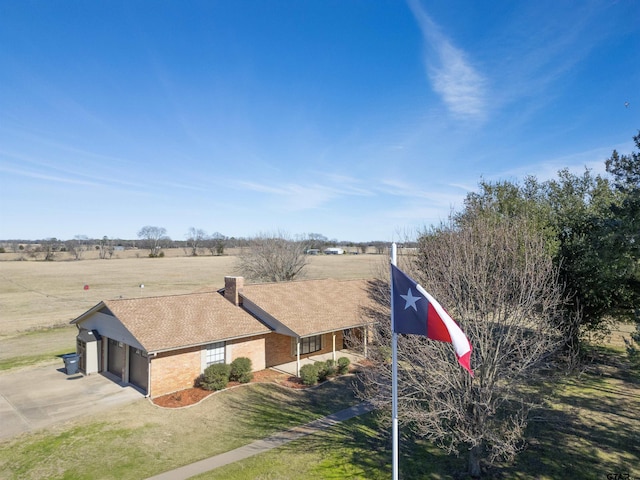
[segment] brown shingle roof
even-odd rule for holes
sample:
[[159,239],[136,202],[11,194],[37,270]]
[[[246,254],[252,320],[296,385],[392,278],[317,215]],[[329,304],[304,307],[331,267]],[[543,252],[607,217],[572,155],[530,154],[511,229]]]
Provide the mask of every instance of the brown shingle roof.
[[272,331],[246,311],[237,307],[225,299],[217,292],[132,299],[123,299],[103,301],[106,306],[144,347],[149,352],[167,350],[228,339],[267,333]]
[[367,291],[368,280],[333,280],[329,279],[265,284],[245,285],[241,292],[241,296],[267,313],[301,337],[363,325],[368,322],[361,307],[372,307],[373,303]]

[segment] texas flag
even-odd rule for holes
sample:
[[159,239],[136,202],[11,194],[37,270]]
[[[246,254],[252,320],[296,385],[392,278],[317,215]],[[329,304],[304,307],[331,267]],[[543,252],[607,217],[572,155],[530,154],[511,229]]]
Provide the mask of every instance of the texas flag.
[[463,368],[473,375],[470,365],[470,359],[472,348],[470,343],[465,334],[439,303],[422,287],[393,264],[391,265],[392,277],[393,306],[392,317],[392,326],[395,333],[412,334],[422,335],[434,340],[452,343],[458,360]]

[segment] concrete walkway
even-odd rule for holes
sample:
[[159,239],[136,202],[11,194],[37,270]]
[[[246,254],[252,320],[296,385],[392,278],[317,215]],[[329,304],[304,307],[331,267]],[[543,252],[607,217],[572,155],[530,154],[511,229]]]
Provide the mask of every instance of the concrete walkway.
[[250,457],[284,445],[290,442],[333,426],[338,423],[374,410],[370,404],[364,402],[354,406],[298,427],[278,433],[266,438],[228,452],[205,459],[149,478],[148,480],[177,480],[186,479],[206,472]]

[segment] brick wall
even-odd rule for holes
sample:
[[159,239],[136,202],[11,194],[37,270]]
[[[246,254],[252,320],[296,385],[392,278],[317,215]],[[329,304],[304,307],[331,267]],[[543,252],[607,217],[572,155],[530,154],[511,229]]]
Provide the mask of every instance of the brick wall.
[[295,357],[291,357],[291,337],[276,333],[271,333],[266,336],[265,342],[266,356],[266,367],[269,367],[289,362],[295,360]]
[[150,396],[155,397],[192,387],[194,386],[194,382],[201,372],[201,347],[193,347],[186,349],[170,352],[161,353],[156,356],[151,358],[151,387]]
[[[202,362],[201,346],[185,349],[161,353],[151,359],[151,383],[150,396],[156,397],[184,389],[193,387],[196,378],[201,374]],[[253,370],[255,371],[296,360],[294,348],[292,356],[292,342],[291,337],[275,333],[271,333],[247,339],[241,339],[229,342],[231,349],[231,358],[226,358],[227,364],[239,357],[247,357],[251,359]],[[323,350],[300,356],[303,358],[332,351],[332,333],[323,334]],[[336,334],[336,351],[343,349],[343,332],[339,330]]]
[[[266,355],[266,367],[269,367],[285,363],[296,361],[295,346],[292,351],[292,337],[287,336],[275,333],[267,334],[265,341]],[[314,352],[310,354],[300,355],[300,359],[319,354],[332,352],[333,345],[332,334],[328,333],[323,335],[322,343],[323,347],[320,351]],[[339,330],[336,334],[336,351],[343,350],[343,332]]]
[[258,371],[266,368],[266,355],[265,351],[266,345],[266,338],[272,334],[267,334],[256,337],[252,337],[247,339],[240,339],[229,342],[231,349],[231,358],[227,358],[225,362],[230,363],[237,358],[246,357],[251,359],[253,371]]

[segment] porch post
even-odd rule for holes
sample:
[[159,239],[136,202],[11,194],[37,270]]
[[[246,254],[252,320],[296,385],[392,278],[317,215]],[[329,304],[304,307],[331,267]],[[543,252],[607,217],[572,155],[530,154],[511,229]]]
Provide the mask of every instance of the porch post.
[[333,341],[332,348],[332,358],[335,363],[336,359],[336,333],[334,332],[332,332],[332,343]]
[[300,340],[299,336],[296,340],[296,376],[299,377],[300,375]]

